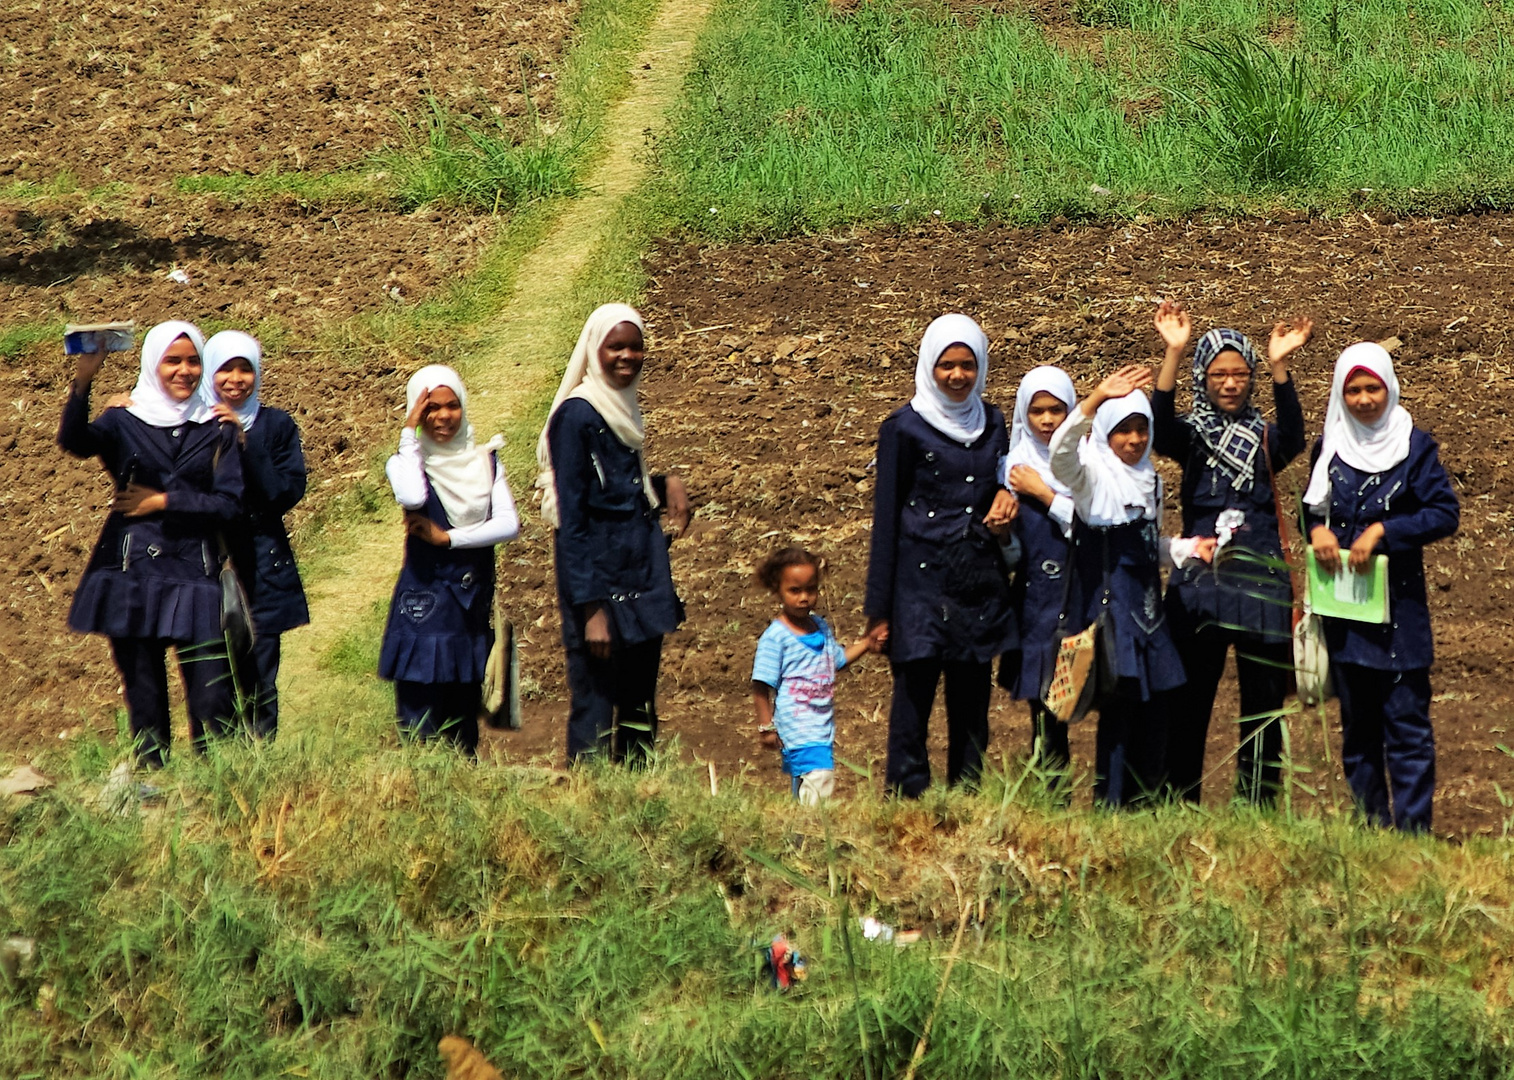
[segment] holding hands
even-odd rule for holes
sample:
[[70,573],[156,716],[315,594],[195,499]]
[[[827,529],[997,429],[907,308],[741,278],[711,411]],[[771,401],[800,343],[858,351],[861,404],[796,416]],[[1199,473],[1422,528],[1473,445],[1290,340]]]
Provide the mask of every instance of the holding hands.
[[984,518],[984,523],[995,536],[1000,536],[1010,527],[1018,513],[1018,502],[1011,491],[1002,488],[996,493],[993,503]]

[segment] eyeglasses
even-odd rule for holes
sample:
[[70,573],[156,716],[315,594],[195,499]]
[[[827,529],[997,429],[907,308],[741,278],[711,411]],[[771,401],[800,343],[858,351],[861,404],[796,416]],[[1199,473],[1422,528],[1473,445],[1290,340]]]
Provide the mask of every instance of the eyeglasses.
[[1250,372],[1223,372],[1219,373],[1211,372],[1206,374],[1207,383],[1212,386],[1222,386],[1232,382],[1238,385],[1244,385],[1250,382],[1252,377]]

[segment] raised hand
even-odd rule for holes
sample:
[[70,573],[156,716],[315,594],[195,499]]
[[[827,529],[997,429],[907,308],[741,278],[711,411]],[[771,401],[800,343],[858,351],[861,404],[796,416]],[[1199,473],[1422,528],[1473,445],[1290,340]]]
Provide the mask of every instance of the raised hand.
[[1190,315],[1179,300],[1163,299],[1157,307],[1154,319],[1155,328],[1163,340],[1168,350],[1176,350],[1180,352],[1185,349],[1191,339],[1192,325]]
[[1123,397],[1149,386],[1153,380],[1153,375],[1150,369],[1143,365],[1127,365],[1102,380],[1094,392],[1104,401]]
[[78,354],[74,381],[74,388],[76,392],[82,392],[90,385],[101,369],[107,354],[103,340],[100,345],[94,352]]
[[1274,326],[1268,346],[1269,362],[1273,367],[1275,374],[1280,366],[1286,372],[1285,362],[1291,354],[1301,348],[1311,339],[1314,325],[1312,319],[1305,317],[1294,320],[1292,324],[1280,322]]
[[405,422],[405,427],[418,430],[430,402],[430,396],[431,388],[424,388],[418,397],[415,405],[410,411]]

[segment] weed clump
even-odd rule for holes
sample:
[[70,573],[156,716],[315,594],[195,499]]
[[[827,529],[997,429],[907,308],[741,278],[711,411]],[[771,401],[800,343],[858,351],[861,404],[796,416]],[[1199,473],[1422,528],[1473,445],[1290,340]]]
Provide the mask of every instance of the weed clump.
[[1207,91],[1202,102],[1195,103],[1205,121],[1201,129],[1208,152],[1236,178],[1259,187],[1303,186],[1314,180],[1331,154],[1336,139],[1343,129],[1356,102],[1332,100],[1323,93],[1304,57],[1295,52],[1284,61],[1270,48],[1238,35],[1221,40],[1192,42],[1188,63],[1197,73]]
[[521,137],[500,119],[490,122],[452,112],[434,96],[427,99],[428,110],[418,122],[401,117],[402,133],[399,146],[384,149],[374,161],[388,173],[395,196],[408,209],[439,203],[468,206],[495,214],[553,196],[572,195],[578,190],[575,176],[576,146],[546,135],[537,124]]

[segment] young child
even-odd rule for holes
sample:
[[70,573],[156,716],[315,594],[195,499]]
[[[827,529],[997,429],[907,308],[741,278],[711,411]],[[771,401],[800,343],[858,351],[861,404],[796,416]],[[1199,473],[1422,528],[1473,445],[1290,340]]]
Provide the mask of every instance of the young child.
[[1459,502],[1439,458],[1436,441],[1417,426],[1399,402],[1400,389],[1390,354],[1377,343],[1363,342],[1347,347],[1336,362],[1323,434],[1315,448],[1309,484],[1304,497],[1311,546],[1322,569],[1364,572],[1375,554],[1386,554],[1390,624],[1380,625],[1330,618],[1323,620],[1334,685],[1341,704],[1342,765],[1357,804],[1371,822],[1408,831],[1426,831],[1431,827],[1435,774],[1435,748],[1429,712],[1433,647],[1423,563],[1424,546],[1454,534],[1459,526]]
[[837,672],[874,647],[871,635],[843,649],[824,620],[812,612],[818,598],[822,565],[817,556],[802,548],[787,547],[773,554],[758,567],[757,580],[780,600],[780,614],[759,638],[752,676],[754,705],[765,748],[774,749],[781,740],[784,771],[792,777],[792,792],[802,805],[815,805],[834,794],[834,685]]

